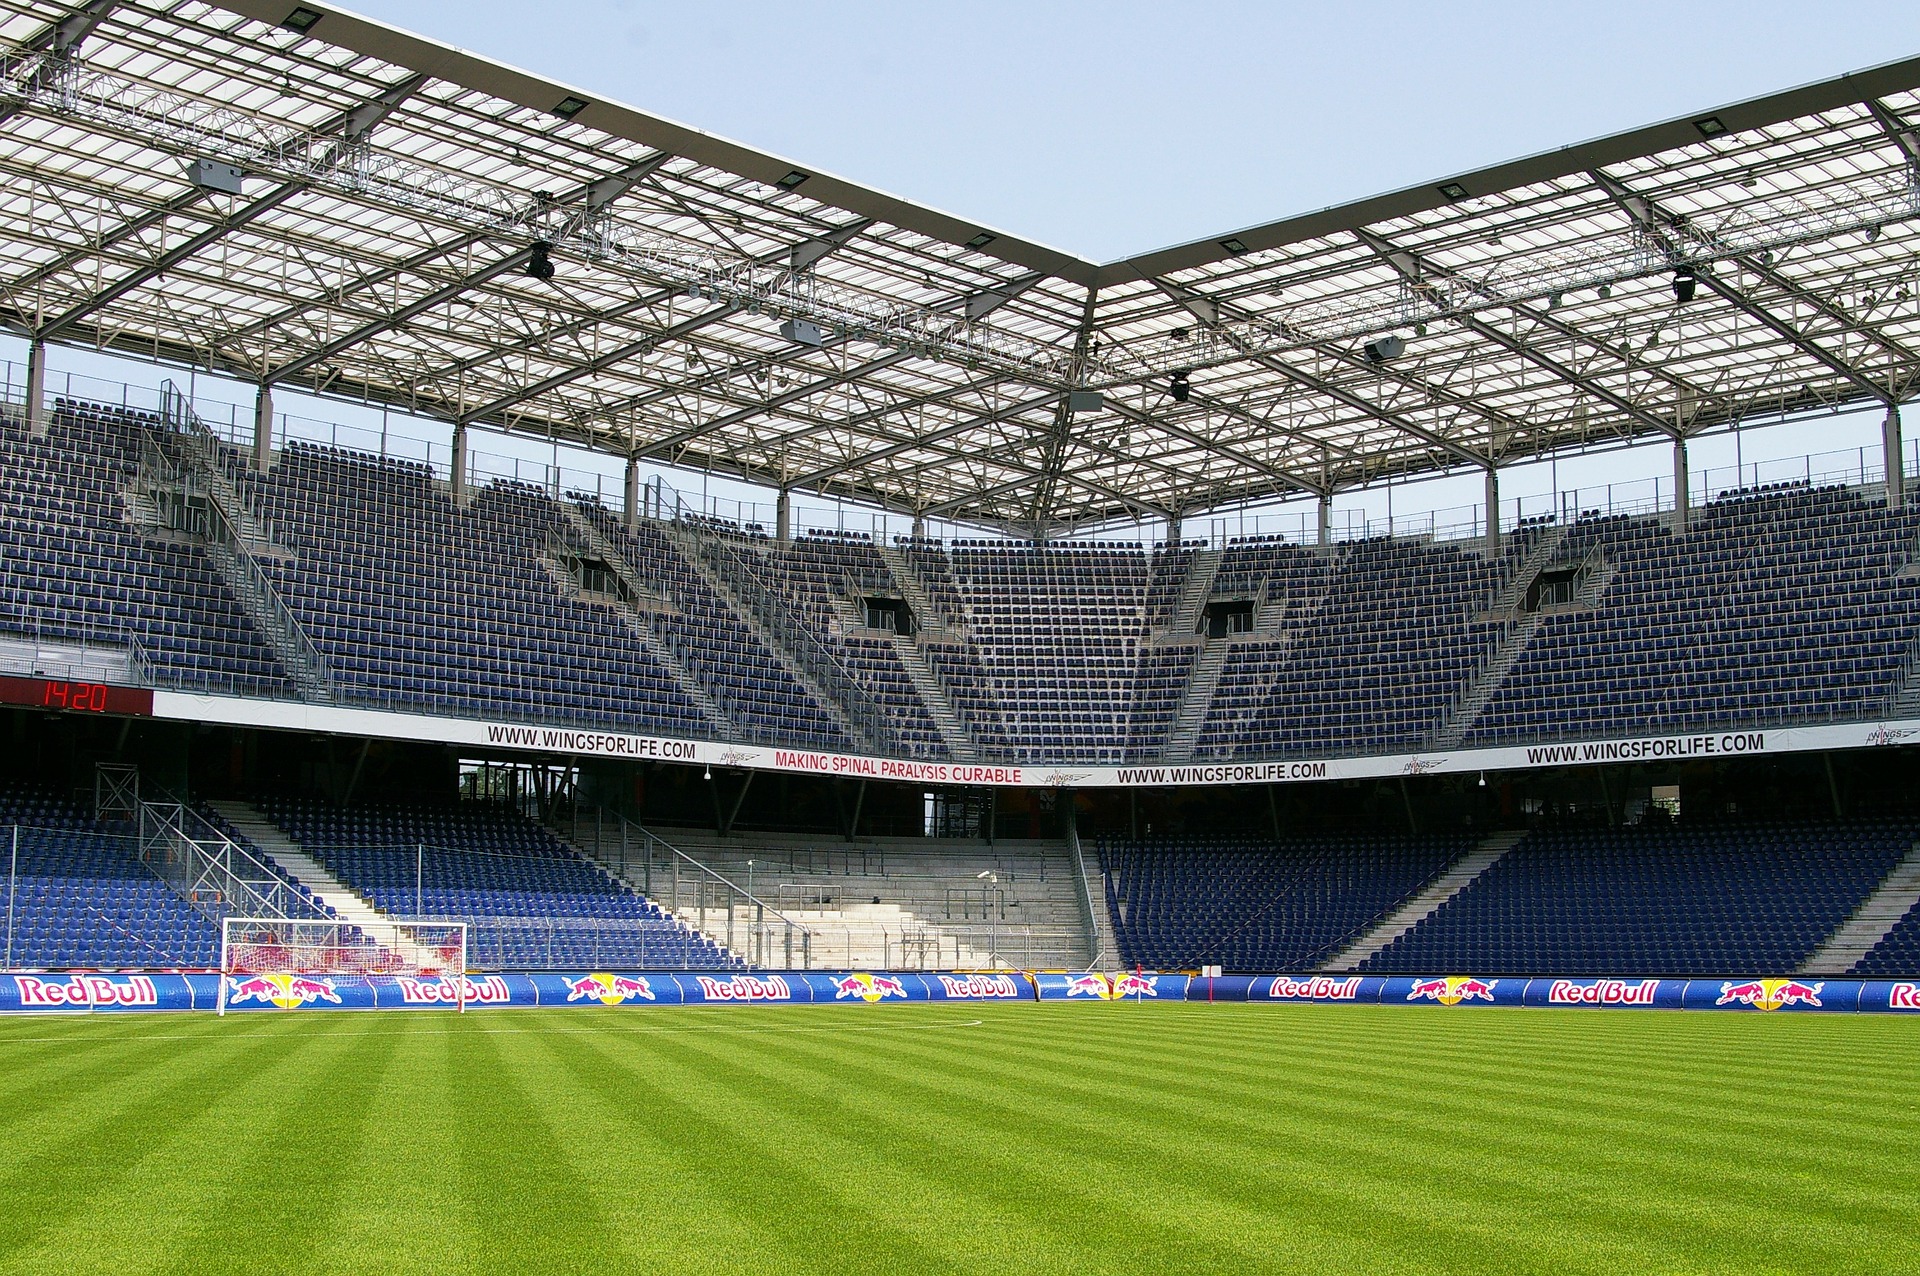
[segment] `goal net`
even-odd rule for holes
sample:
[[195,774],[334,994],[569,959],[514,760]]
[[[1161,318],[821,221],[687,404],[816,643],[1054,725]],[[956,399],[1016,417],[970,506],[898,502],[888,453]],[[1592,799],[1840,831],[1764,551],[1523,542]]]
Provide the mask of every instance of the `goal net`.
[[454,987],[453,1001],[463,1012],[467,962],[467,924],[432,921],[354,922],[323,920],[230,917],[224,920],[221,945],[219,1010],[223,1015],[229,1001],[255,994],[279,1004],[331,986],[320,982],[331,976],[445,976]]

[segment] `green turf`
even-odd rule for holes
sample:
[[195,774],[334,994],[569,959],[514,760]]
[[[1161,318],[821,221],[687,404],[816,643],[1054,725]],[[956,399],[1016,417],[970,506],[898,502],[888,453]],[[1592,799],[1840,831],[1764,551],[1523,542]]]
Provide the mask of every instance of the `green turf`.
[[648,1009],[36,1018],[0,1021],[0,1271],[44,1273],[489,1272],[1007,1272],[1920,1270],[1920,1021],[1893,1017],[1352,1007],[1103,1005]]

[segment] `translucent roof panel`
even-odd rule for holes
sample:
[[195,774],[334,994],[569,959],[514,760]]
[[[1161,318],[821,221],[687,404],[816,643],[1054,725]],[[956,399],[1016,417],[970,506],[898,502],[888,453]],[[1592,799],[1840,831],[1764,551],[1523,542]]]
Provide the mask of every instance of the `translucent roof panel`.
[[119,349],[673,464],[1011,529],[1187,513],[1237,501],[1336,492],[1386,476],[1504,465],[1572,446],[1701,432],[1802,410],[1907,400],[1920,370],[1919,61],[1901,62],[1307,215],[1097,264],[325,6],[270,3],[0,3],[0,232],[8,247],[0,300],[14,329],[37,339]]

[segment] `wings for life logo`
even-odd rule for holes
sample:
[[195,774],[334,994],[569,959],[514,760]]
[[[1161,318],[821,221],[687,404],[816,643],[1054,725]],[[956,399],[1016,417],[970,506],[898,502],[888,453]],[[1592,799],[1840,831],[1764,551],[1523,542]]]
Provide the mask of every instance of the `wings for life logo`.
[[1449,976],[1415,982],[1407,996],[1407,1001],[1432,1000],[1447,1006],[1453,1006],[1472,1000],[1494,1001],[1493,991],[1499,980],[1484,980],[1477,977]]
[[1119,1000],[1129,998],[1157,997],[1157,976],[1134,973],[1120,973],[1109,976],[1101,973],[1089,973],[1069,977],[1066,988],[1066,998],[1086,997],[1107,1000]]
[[909,995],[905,986],[896,977],[864,973],[853,973],[833,979],[836,1000],[854,998],[870,1004],[889,998],[907,999]]
[[279,974],[228,977],[227,1006],[232,1007],[251,1001],[271,1005],[287,1010],[300,1008],[314,1002],[341,1005],[341,999],[330,978]]
[[656,1001],[655,995],[645,978],[595,972],[587,974],[578,979],[567,979],[567,1002],[591,1000],[607,1006],[616,1006],[630,1000]]
[[1822,1005],[1820,997],[1825,982],[1808,983],[1791,979],[1761,979],[1742,982],[1723,982],[1715,1006],[1746,1005],[1765,1012],[1796,1005],[1807,1005],[1818,1008]]

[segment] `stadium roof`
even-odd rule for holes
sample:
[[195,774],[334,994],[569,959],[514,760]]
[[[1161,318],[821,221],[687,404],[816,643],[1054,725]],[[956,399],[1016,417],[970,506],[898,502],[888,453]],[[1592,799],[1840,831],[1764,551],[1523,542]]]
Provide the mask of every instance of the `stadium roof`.
[[320,4],[272,0],[74,5],[0,0],[1,318],[26,336],[138,353],[672,464],[1008,528],[1151,516],[1355,487],[1382,477],[1512,463],[1569,447],[1692,434],[1802,410],[1906,401],[1920,375],[1920,58],[1360,201],[1105,264],[1093,263]]

